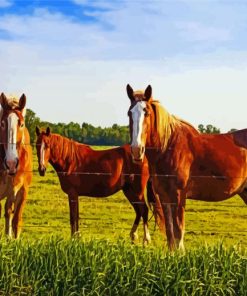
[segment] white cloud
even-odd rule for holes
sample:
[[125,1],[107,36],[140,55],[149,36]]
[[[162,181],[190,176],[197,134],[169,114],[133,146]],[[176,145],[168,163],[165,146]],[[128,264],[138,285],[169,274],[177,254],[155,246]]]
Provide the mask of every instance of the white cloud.
[[122,3],[124,3],[120,0],[121,1],[117,0],[113,1],[105,0],[70,0],[74,3],[81,6],[88,6],[102,9],[112,9]]
[[8,0],[0,0],[0,8],[3,8],[8,7],[12,5],[12,1]]
[[183,23],[178,23],[177,26],[180,30],[180,34],[190,41],[192,40],[195,41],[213,41],[218,43],[230,40],[231,36],[229,29],[223,28],[217,28],[210,26],[206,26],[201,24],[197,22],[181,22]]
[[[130,83],[135,88],[145,88],[147,84],[152,83],[154,94],[170,112],[182,117],[196,125],[200,123],[211,123],[225,130],[232,128],[242,128],[246,127],[245,104],[247,94],[246,83],[247,55],[245,51],[239,52],[221,50],[208,54],[188,55],[187,49],[179,38],[181,31],[174,31],[177,22],[168,17],[164,20],[164,12],[159,1],[160,13],[146,5],[137,9],[136,2],[128,2],[124,9],[119,7],[114,12],[110,9],[104,12],[95,11],[98,21],[93,24],[78,23],[74,19],[58,13],[52,13],[47,10],[36,10],[33,15],[5,15],[0,17],[0,29],[8,34],[11,38],[0,41],[0,57],[1,71],[0,90],[13,93],[26,93],[28,98],[28,107],[34,110],[42,119],[50,121],[67,121],[87,122],[98,125],[108,126],[114,123],[127,124],[128,120],[126,115],[129,104],[125,91],[126,84]],[[211,31],[203,26],[198,25],[199,31],[208,31],[207,41],[217,39],[220,31]],[[106,22],[111,28],[105,28]],[[181,45],[181,51],[176,50]],[[226,34],[225,39],[231,36]]]

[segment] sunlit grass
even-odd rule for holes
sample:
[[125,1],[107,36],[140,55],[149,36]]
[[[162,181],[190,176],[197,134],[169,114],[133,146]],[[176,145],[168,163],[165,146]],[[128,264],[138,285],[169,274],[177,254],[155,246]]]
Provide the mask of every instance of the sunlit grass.
[[184,255],[179,253],[169,254],[161,248],[155,248],[145,249],[131,245],[120,239],[114,243],[104,240],[67,240],[56,238],[39,240],[0,241],[0,290],[3,295],[124,295],[219,295],[246,295],[247,286],[246,253],[236,248],[224,248],[221,244],[210,247],[193,248]]

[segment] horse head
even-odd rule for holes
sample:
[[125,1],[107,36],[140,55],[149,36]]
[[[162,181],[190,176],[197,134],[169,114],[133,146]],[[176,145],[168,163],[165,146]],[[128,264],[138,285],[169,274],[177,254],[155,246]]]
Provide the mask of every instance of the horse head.
[[0,96],[0,103],[2,108],[0,114],[0,135],[3,153],[4,153],[3,158],[5,168],[9,175],[15,175],[17,172],[19,164],[19,156],[21,145],[24,144],[25,117],[26,96],[23,94],[20,99],[13,97],[7,98],[3,92]]
[[50,129],[51,128],[47,127],[46,131],[40,131],[40,130],[37,126],[36,129],[36,136],[37,134],[36,148],[38,160],[38,164],[39,164],[38,168],[40,176],[44,176],[46,171],[46,168],[48,164],[50,157],[50,142],[51,134]]
[[150,139],[153,122],[153,118],[152,113],[154,112],[150,102],[152,101],[152,89],[150,85],[145,89],[147,90],[143,91],[134,91],[128,83],[127,88],[127,93],[129,98],[131,102],[131,105],[128,112],[131,142],[131,150],[132,156],[134,161],[143,161],[144,157],[145,151],[146,146],[150,144]]

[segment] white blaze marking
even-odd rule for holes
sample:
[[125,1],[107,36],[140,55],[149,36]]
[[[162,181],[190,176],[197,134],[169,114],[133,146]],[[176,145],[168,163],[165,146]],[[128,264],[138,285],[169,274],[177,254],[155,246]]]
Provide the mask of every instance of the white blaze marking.
[[7,145],[6,160],[16,160],[18,157],[16,144],[17,140],[17,130],[18,118],[16,114],[15,113],[11,113],[8,117],[8,138]]
[[136,104],[131,110],[132,114],[133,125],[132,140],[131,146],[138,147],[142,145],[141,140],[142,130],[145,113],[144,109],[146,106],[146,102],[141,101],[137,103]]
[[44,142],[41,143],[41,147],[40,162],[41,166],[45,166],[45,146]]

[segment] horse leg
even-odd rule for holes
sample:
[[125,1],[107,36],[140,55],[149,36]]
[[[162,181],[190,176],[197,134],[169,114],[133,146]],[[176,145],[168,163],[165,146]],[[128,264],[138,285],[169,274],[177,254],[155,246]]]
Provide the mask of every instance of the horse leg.
[[7,199],[5,205],[5,231],[6,235],[10,238],[12,237],[12,227],[13,211],[13,207],[14,205],[12,200],[13,200],[11,195],[9,196],[8,194]]
[[185,223],[185,210],[184,206],[180,205],[178,206],[173,206],[172,212],[173,211],[172,215],[173,215],[174,234],[176,243],[176,247],[180,250],[184,251],[184,241]]
[[164,215],[165,223],[166,234],[167,238],[167,242],[169,250],[172,251],[174,250],[176,246],[175,241],[174,232],[173,217],[172,208],[171,204],[161,202]]
[[78,224],[79,218],[79,206],[78,195],[74,193],[72,193],[68,195],[69,200],[70,216],[71,234],[71,236],[74,236],[77,232],[78,234],[79,228],[79,222]]
[[129,186],[124,186],[123,191],[125,195],[134,209],[136,214],[136,216],[132,227],[130,232],[130,236],[132,243],[136,243],[134,242],[138,240],[138,233],[137,229],[140,222],[140,221],[142,214],[138,199],[134,198],[135,195],[134,194]]
[[21,232],[22,224],[22,216],[24,208],[26,202],[27,194],[27,189],[26,189],[23,187],[22,187],[17,194],[16,197],[14,205],[14,214],[12,223],[12,227],[15,238],[19,238]]
[[243,192],[242,190],[241,194],[240,192],[239,195],[245,203],[247,206],[247,188],[245,188]]
[[[174,233],[173,217],[171,199],[164,187],[164,185],[163,181],[158,178],[153,178],[153,188],[156,195],[157,203],[157,208],[160,215],[158,215],[159,220],[159,228],[163,230],[164,229],[165,229],[167,240],[168,250],[172,251],[176,248]],[[161,206],[162,210],[161,212],[159,207]],[[163,211],[163,216],[162,214]]]
[[[144,233],[143,244],[144,246],[148,245],[151,241],[151,238],[148,227],[148,208],[145,202],[144,203],[142,206],[143,210],[142,208],[142,215],[143,221]],[[143,198],[144,200],[144,197]]]

